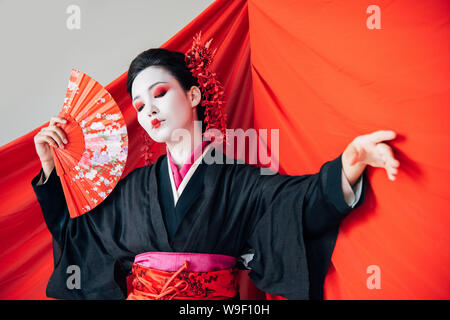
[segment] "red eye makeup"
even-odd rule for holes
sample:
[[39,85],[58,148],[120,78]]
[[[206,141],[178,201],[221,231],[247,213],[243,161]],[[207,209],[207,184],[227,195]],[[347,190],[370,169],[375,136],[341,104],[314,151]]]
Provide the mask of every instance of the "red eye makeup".
[[135,109],[139,112],[143,109],[144,105],[143,103],[138,103],[135,105]]
[[158,98],[164,96],[167,91],[168,91],[168,86],[166,85],[163,85],[156,87],[153,94],[154,98]]
[[[164,96],[169,89],[169,86],[165,85],[160,85],[155,88],[153,92],[153,97],[156,98],[160,98]],[[143,109],[144,105],[142,102],[139,102],[135,104],[135,109],[139,112]]]

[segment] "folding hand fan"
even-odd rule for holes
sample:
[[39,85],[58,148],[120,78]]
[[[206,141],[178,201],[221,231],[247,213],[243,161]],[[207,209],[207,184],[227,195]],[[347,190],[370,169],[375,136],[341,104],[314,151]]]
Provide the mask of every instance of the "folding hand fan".
[[59,125],[66,134],[68,142],[63,148],[51,148],[54,158],[56,172],[60,178],[71,218],[77,217],[89,211],[98,205],[108,196],[119,181],[124,169],[128,153],[128,137],[125,120],[117,104],[105,88],[87,75],[72,68],[63,108],[58,116],[67,120],[65,124]]

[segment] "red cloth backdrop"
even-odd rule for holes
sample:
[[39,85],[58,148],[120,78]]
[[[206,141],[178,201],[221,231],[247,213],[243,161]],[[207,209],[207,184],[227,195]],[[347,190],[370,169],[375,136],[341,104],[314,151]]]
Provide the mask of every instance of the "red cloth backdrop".
[[[298,1],[240,0],[236,1],[217,1],[162,46],[184,52],[189,48],[193,37],[200,30],[204,39],[214,38],[212,45],[218,48],[214,69],[226,89],[228,128],[279,129],[279,155],[273,155],[279,163],[281,173],[297,175],[317,172],[323,163],[339,155],[354,137],[381,129],[394,129],[400,136],[390,143],[401,164],[397,180],[391,183],[382,169],[368,168],[368,185],[365,203],[349,215],[343,222],[325,284],[325,299],[450,299],[448,236],[450,196],[448,190],[450,154],[449,147],[450,139],[448,101],[450,101],[449,22],[450,5],[448,1],[405,0],[396,2],[380,0],[375,3],[380,7],[381,29],[370,30],[365,24],[371,13],[366,12],[372,1]],[[52,271],[51,237],[46,228],[39,205],[29,183],[41,167],[32,142],[38,128],[0,148],[0,298],[5,299],[44,299],[46,283]],[[126,117],[130,139],[130,152],[125,174],[145,163],[142,156],[143,132],[137,121],[125,88],[126,72],[107,86]],[[258,298],[262,296],[242,274],[243,298]],[[369,289],[374,266],[378,270],[379,288]],[[163,150],[161,144],[154,144],[151,150],[156,158]],[[260,141],[272,146],[270,139]]]

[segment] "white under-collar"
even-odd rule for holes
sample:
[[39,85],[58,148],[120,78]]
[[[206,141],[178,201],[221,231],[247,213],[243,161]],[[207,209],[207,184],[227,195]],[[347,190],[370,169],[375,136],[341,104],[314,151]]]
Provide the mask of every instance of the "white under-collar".
[[170,162],[167,156],[168,171],[173,195],[174,202],[174,206],[176,206],[177,202],[183,191],[185,187],[194,173],[198,166],[201,162],[205,155],[212,146],[212,142],[206,146],[204,151],[203,152],[194,162],[186,174],[179,186],[178,189],[176,188],[170,163]]

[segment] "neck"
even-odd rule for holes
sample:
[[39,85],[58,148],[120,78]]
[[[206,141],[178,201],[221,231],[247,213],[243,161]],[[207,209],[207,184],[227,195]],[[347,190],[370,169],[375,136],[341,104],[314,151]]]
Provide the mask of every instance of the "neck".
[[166,142],[166,145],[174,162],[180,170],[183,165],[188,159],[197,146],[198,146],[202,143],[202,139],[201,122],[194,121],[190,128],[186,128],[186,135],[182,135],[178,141],[170,141]]

